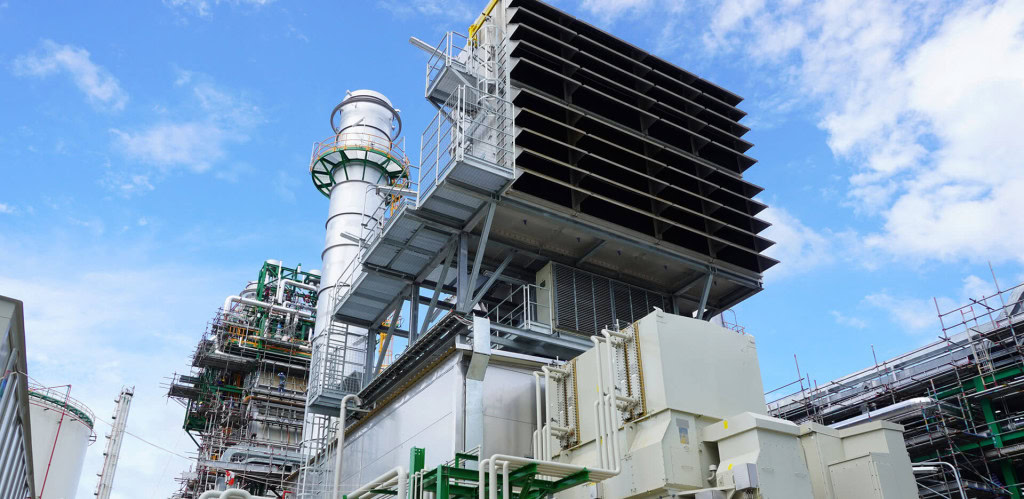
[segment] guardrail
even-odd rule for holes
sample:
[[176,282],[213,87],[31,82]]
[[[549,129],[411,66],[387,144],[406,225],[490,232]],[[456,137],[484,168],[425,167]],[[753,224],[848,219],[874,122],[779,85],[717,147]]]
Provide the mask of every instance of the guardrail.
[[409,161],[401,145],[379,134],[345,131],[341,134],[333,135],[322,141],[314,143],[310,160],[310,172],[312,173],[321,157],[332,152],[350,150],[360,150],[378,154],[382,159],[386,158],[398,165],[408,166]]
[[516,289],[490,310],[487,314],[491,321],[495,323],[517,328],[534,330],[540,328],[550,330],[553,318],[550,289],[531,284],[525,284]]
[[512,104],[506,100],[480,90],[462,85],[447,100],[421,135],[419,191],[418,201],[421,206],[450,170],[453,165],[470,157],[486,163],[498,170],[503,170],[514,177],[514,140],[512,126]]
[[427,95],[432,84],[445,68],[454,64],[458,64],[464,66],[469,58],[469,53],[465,49],[468,44],[468,38],[460,33],[449,31],[443,36],[441,41],[434,47],[434,52],[428,60],[426,67],[425,90],[425,95]]

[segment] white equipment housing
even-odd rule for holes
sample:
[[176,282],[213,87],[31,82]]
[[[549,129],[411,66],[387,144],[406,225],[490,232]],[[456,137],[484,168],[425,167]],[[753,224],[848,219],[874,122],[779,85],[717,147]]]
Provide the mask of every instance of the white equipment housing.
[[[544,382],[544,399],[538,453],[550,452],[552,460],[574,464],[602,463],[602,455],[620,458],[622,473],[595,486],[570,489],[557,495],[561,498],[635,498],[677,496],[707,498],[730,497],[739,492],[756,490],[763,499],[916,497],[916,487],[899,425],[879,421],[842,430],[813,425],[801,426],[766,415],[754,338],[706,322],[658,311],[619,331],[606,331],[599,345],[564,365]],[[587,410],[600,404],[601,395],[615,401],[614,410]]]

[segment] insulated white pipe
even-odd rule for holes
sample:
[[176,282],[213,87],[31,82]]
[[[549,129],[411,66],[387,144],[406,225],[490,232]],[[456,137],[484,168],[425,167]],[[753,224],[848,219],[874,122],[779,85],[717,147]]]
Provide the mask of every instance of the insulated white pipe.
[[478,468],[478,499],[485,499],[486,479],[486,472],[488,467],[490,463],[490,459],[485,459],[480,462]]
[[244,490],[240,489],[229,489],[220,494],[219,499],[252,499],[252,495],[248,492]]
[[307,318],[312,318],[313,316],[312,312],[297,309],[293,309],[281,306],[275,305],[266,302],[245,298],[235,295],[233,296],[228,296],[225,300],[223,307],[225,313],[229,311],[232,302],[255,306],[265,307],[278,312],[288,314],[295,314]]
[[598,371],[598,376],[597,381],[599,394],[604,395],[604,371],[601,360],[601,347],[600,349],[601,338],[596,335],[591,336],[591,340],[595,348],[595,365]]
[[569,474],[581,471],[585,469],[602,473],[617,474],[620,470],[595,468],[579,465],[575,465],[551,461],[539,460],[500,454],[495,454],[488,461],[492,467],[495,462],[501,462],[506,461],[511,464],[520,465],[527,465],[534,464],[538,465],[538,474],[549,474],[554,472],[569,473]]
[[597,449],[599,460],[599,467],[606,468],[608,464],[606,444],[607,444],[606,434],[607,430],[605,422],[605,409],[603,405],[603,396],[599,396],[599,399],[595,401],[594,405],[595,409],[595,423],[597,430],[595,441],[597,445]]
[[[541,444],[542,454],[539,459],[549,460],[551,456],[550,442],[551,438],[549,421],[545,423],[541,429],[542,446]],[[550,371],[548,366],[542,366],[542,370],[544,378],[544,387],[550,386]],[[546,392],[546,400],[550,400],[550,394]]]
[[916,397],[887,406],[829,425],[833,429],[841,429],[865,422],[880,419],[885,419],[890,416],[898,415],[905,412],[912,412],[921,410],[931,405],[938,404],[936,400],[930,397]]
[[[489,499],[498,499],[498,479],[497,475],[498,461],[492,458],[489,468],[489,481],[490,485],[489,494]],[[507,467],[507,461],[503,464]]]
[[[343,397],[340,405],[339,414],[339,420],[336,441],[336,457],[333,481],[333,489],[334,499],[342,499],[341,488],[342,460],[344,447],[345,429],[345,422],[347,418],[347,405],[350,400],[354,400],[358,404],[362,403],[356,394],[350,394]],[[354,497],[351,493],[349,496]]]
[[533,454],[535,458],[541,458],[541,442],[540,440],[541,430],[543,426],[542,417],[542,392],[541,387],[540,372],[534,371],[533,374],[535,382],[536,423],[537,429],[533,434]]
[[960,495],[962,499],[969,499],[965,492],[960,475],[957,468],[950,463],[942,461],[932,461],[930,462],[922,462],[914,463],[915,466],[929,465],[938,466],[945,466],[950,468],[954,475]]
[[502,489],[503,493],[502,495],[503,499],[511,499],[511,492],[509,472],[509,461],[503,462],[502,471],[503,476],[502,479]]
[[605,329],[601,333],[605,337],[607,349],[607,358],[609,369],[610,385],[609,390],[609,394],[614,396],[613,402],[623,402],[629,404],[636,402],[634,398],[618,395],[619,384],[615,377],[618,372],[616,368],[616,353],[613,340],[613,337],[625,342],[633,339],[630,335],[616,331]]
[[358,489],[346,495],[347,498],[351,499],[368,498],[378,494],[369,492],[388,483],[397,480],[397,498],[403,499],[407,498],[408,484],[408,476],[404,468],[399,466],[369,482]]
[[200,495],[198,499],[217,499],[221,495],[222,491],[213,490],[209,490],[204,492]]
[[621,458],[618,434],[619,420],[618,411],[610,396],[607,405],[609,412],[609,418],[611,422],[611,432],[610,436],[611,440],[611,449],[612,461],[610,465],[615,466],[609,468],[617,472],[619,471]]
[[[491,484],[489,492],[489,499],[498,499],[498,489],[497,485],[498,481],[497,474],[498,462],[491,460],[489,468],[489,480]],[[509,461],[501,461],[502,471],[502,499],[511,499],[508,473],[509,471]]]
[[284,295],[285,287],[290,285],[297,288],[304,289],[315,292],[319,289],[315,286],[288,279],[282,279],[277,288],[277,303],[284,303]]

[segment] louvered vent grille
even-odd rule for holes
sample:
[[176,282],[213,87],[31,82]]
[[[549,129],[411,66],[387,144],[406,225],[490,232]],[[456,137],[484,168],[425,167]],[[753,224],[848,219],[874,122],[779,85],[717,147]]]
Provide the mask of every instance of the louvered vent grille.
[[555,306],[555,328],[587,334],[597,334],[605,327],[614,327],[617,323],[623,326],[630,324],[650,313],[655,306],[665,310],[670,310],[670,302],[667,296],[577,269],[561,264],[553,263]]

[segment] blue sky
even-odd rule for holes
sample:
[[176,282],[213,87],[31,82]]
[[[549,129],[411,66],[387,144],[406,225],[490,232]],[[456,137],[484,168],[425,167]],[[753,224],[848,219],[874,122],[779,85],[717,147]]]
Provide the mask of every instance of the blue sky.
[[[465,30],[485,1],[302,2],[261,0],[61,3],[0,1],[0,293],[26,301],[30,376],[49,384],[72,382],[75,394],[106,420],[122,384],[138,387],[128,431],[181,454],[193,444],[179,429],[183,410],[163,397],[165,377],[185,369],[194,344],[222,297],[236,293],[268,257],[318,268],[327,200],[312,188],[307,169],[311,144],[329,135],[328,113],[348,89],[369,88],[386,93],[402,110],[411,151],[432,110],[422,97],[425,54],[407,44],[409,35],[436,41],[446,29]],[[736,308],[737,319],[758,339],[765,388],[795,380],[792,355],[799,354],[801,367],[821,382],[871,363],[871,344],[885,358],[929,341],[939,334],[932,297],[946,309],[992,290],[989,260],[1004,287],[1024,280],[1024,232],[1020,231],[1019,195],[1024,191],[1024,164],[1019,153],[1019,116],[1024,115],[1024,6],[1019,2],[840,1],[760,0],[558,0],[556,5],[746,97],[751,155],[760,160],[747,177],[764,188],[777,266],[767,274],[764,291]],[[150,497],[166,496],[176,488],[172,478],[189,463],[129,437],[116,487],[141,486]],[[100,440],[90,450],[78,497],[91,497],[107,427],[99,425]]]

